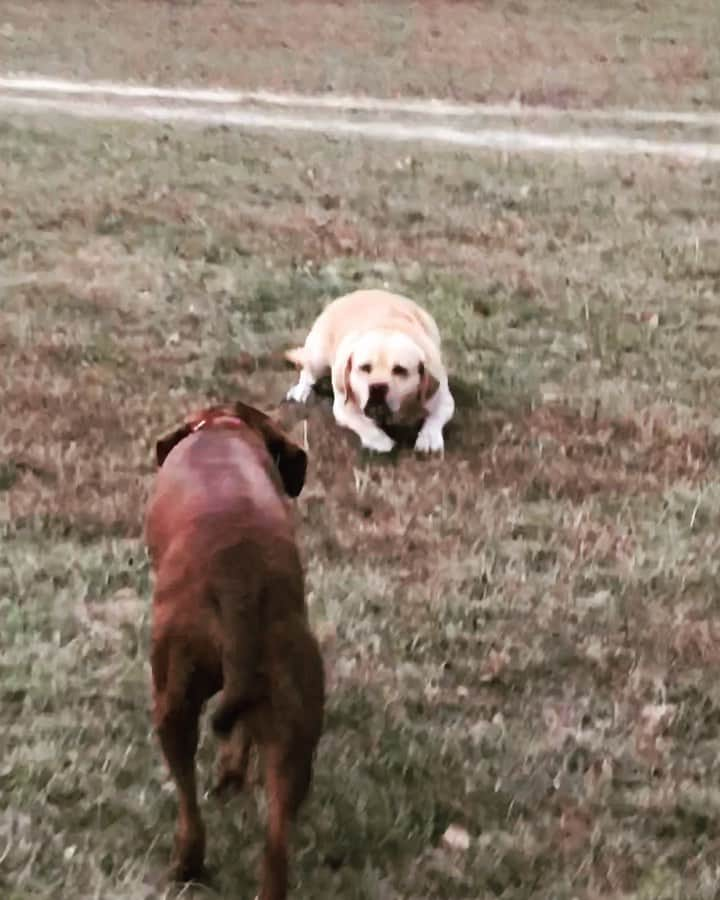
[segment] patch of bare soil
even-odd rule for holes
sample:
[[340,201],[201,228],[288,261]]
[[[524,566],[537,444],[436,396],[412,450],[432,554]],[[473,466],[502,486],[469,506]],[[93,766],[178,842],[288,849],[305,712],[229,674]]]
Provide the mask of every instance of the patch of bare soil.
[[577,502],[592,494],[606,492],[629,494],[662,490],[675,481],[699,482],[718,455],[717,440],[703,427],[680,433],[662,413],[653,413],[637,418],[586,417],[569,408],[545,405],[514,421],[499,422],[495,438],[478,458],[479,477],[485,485],[513,487],[528,499],[544,497],[556,498],[567,497]]

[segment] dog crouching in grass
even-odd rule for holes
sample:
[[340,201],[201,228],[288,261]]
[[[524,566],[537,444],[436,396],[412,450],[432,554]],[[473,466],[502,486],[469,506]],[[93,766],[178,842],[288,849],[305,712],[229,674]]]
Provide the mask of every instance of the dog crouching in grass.
[[155,445],[159,470],[146,515],[145,536],[155,576],[151,652],[155,728],[178,794],[179,807],[173,874],[180,881],[199,879],[204,871],[205,831],[198,803],[195,766],[200,714],[209,697],[221,693],[211,724],[220,741],[217,794],[243,787],[252,745],[258,748],[263,764],[268,815],[260,900],[283,900],[287,897],[289,827],[311,783],[315,750],[322,731],[325,687],[323,665],[318,644],[308,624],[302,569],[286,496],[297,497],[304,486],[307,457],[268,416],[242,402],[203,410]]
[[339,298],[329,304],[315,321],[303,346],[286,352],[286,358],[300,369],[298,382],[288,391],[286,399],[305,403],[317,380],[330,371],[334,395],[333,414],[338,424],[355,431],[364,447],[377,452],[389,452],[395,444],[383,427],[422,423],[415,445],[418,452],[435,452],[444,450],[443,429],[454,413],[455,406],[442,360],[440,332],[433,318],[412,300],[383,290],[360,290]]

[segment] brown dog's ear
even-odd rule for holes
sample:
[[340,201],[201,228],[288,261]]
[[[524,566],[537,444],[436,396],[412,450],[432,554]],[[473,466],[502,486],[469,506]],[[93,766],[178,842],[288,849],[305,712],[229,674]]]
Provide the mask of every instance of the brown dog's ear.
[[270,417],[255,408],[241,402],[235,402],[235,414],[261,435],[281,477],[285,491],[291,497],[295,498],[300,494],[304,486],[307,467],[307,456],[304,450],[292,441]]
[[167,456],[175,446],[192,432],[192,425],[185,424],[169,435],[161,439],[156,442],[156,458],[158,468],[162,466]]
[[285,490],[289,497],[295,498],[300,494],[304,486],[307,468],[307,455],[304,450],[278,431],[275,437],[265,437],[268,448],[282,479]]
[[428,370],[422,361],[419,366],[420,383],[418,393],[420,403],[424,406],[431,396],[432,397],[439,387],[439,382]]

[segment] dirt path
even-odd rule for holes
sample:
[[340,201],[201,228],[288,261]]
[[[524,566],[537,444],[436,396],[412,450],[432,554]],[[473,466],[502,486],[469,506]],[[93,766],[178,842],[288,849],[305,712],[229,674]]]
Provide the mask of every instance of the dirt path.
[[[0,82],[0,109],[39,115],[49,112],[83,118],[148,121],[194,125],[221,125],[249,130],[304,132],[402,142],[429,142],[474,149],[489,149],[507,152],[530,152],[661,156],[692,161],[720,162],[720,140],[666,140],[627,133],[630,128],[661,125],[716,130],[720,125],[720,113],[680,111],[621,110],[574,110],[514,105],[459,104],[433,100],[395,99],[389,100],[367,97],[158,87],[133,84],[76,82],[35,77],[1,77]],[[588,123],[614,122],[614,132],[587,132]],[[553,123],[553,131],[530,130],[526,124],[541,121]],[[499,128],[483,122],[494,119],[511,120],[509,127]]]
[[477,117],[497,118],[563,120],[582,122],[609,122],[635,124],[677,124],[704,127],[720,127],[720,112],[679,110],[613,109],[590,109],[527,105],[516,103],[462,103],[438,99],[404,98],[380,98],[368,96],[328,94],[306,94],[253,90],[236,90],[162,86],[109,82],[84,82],[38,77],[0,76],[0,92],[24,92],[43,95],[96,96],[100,95],[130,99],[145,99],[194,102],[204,104],[258,104],[272,106],[386,113],[392,112],[454,118]]

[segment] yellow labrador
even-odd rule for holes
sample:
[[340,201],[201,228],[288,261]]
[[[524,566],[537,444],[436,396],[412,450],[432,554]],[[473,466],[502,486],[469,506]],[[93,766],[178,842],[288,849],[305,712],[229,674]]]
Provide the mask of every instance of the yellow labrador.
[[299,381],[288,392],[287,399],[301,403],[307,400],[316,381],[330,370],[334,394],[333,412],[337,423],[356,432],[364,447],[379,452],[389,452],[395,443],[381,425],[423,422],[414,448],[422,452],[442,451],[443,447],[443,428],[453,415],[455,406],[441,357],[441,340],[437,326],[431,316],[410,299],[382,290],[359,290],[331,302],[316,320],[302,348],[287,351],[286,357],[300,368]]

